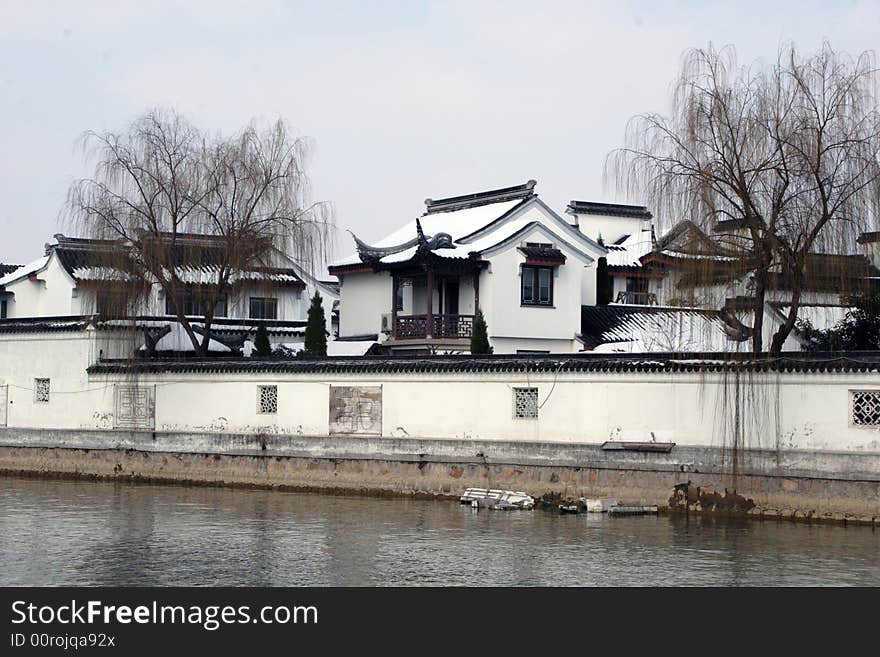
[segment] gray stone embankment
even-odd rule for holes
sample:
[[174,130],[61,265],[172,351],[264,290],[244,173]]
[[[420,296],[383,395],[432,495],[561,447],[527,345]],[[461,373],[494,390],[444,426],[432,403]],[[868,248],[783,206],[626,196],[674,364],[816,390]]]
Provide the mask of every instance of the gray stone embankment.
[[[734,479],[722,466],[731,459],[720,448],[676,446],[670,453],[604,452],[599,444],[330,436],[296,436],[84,430],[6,429],[0,429],[0,473],[208,485],[251,486],[295,490],[450,498],[459,496],[467,486],[522,490],[537,497],[556,494],[562,498],[609,497],[667,507],[674,487],[688,481],[692,489],[723,491],[726,487],[755,502],[748,514],[756,517],[880,524],[880,453],[752,450],[740,457],[741,474]],[[706,511],[697,504],[692,504],[689,511]]]

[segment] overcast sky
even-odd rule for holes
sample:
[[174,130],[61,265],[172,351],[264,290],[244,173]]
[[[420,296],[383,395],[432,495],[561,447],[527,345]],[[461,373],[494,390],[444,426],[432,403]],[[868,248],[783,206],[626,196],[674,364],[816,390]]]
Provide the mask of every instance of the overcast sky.
[[[773,59],[780,43],[791,40],[804,50],[814,50],[827,38],[835,49],[856,52],[880,47],[880,2],[535,2],[405,2],[147,1],[55,2],[0,0],[0,262],[25,262],[38,257],[53,234],[66,228],[59,222],[69,182],[88,173],[76,143],[84,129],[119,130],[141,112],[155,106],[174,106],[198,125],[231,134],[253,118],[268,120],[280,116],[315,142],[311,170],[315,198],[334,202],[339,229],[350,228],[369,242],[420,214],[425,200],[537,180],[539,195],[560,213],[570,199],[640,202],[618,197],[602,183],[606,153],[621,144],[627,118],[642,111],[666,112],[681,53],[689,47],[735,44],[742,60]],[[352,251],[349,235],[338,231],[336,254]]]

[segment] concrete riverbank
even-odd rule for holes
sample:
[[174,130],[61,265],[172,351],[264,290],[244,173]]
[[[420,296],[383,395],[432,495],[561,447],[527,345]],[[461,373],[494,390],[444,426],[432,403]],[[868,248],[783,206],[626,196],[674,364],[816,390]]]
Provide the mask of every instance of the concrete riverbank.
[[244,486],[361,494],[427,497],[456,497],[469,486],[523,490],[535,496],[608,497],[667,507],[674,487],[685,483],[721,494],[727,488],[755,502],[748,515],[880,525],[880,462],[880,453],[818,453],[805,450],[751,450],[740,456],[737,477],[730,474],[731,455],[721,448],[676,446],[670,453],[608,452],[595,444],[331,436],[301,436],[93,430],[45,430],[0,428],[0,473],[211,485]]

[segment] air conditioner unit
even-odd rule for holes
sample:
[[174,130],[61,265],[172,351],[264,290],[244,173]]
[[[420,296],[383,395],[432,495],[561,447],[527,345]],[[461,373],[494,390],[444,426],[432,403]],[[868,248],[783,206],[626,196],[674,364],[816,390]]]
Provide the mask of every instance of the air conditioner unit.
[[392,333],[392,313],[385,313],[381,315],[381,332],[386,333]]

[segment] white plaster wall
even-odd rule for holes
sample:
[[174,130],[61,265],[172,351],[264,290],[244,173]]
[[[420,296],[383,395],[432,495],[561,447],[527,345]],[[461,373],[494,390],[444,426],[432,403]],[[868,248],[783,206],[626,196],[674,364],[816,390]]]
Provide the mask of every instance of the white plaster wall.
[[[481,305],[485,297],[492,302],[484,308],[490,338],[513,338],[570,339],[580,331],[580,323],[584,261],[564,244],[559,244],[558,248],[566,255],[566,263],[554,268],[553,306],[522,306],[521,301],[521,266],[526,260],[515,246],[503,252],[492,256],[491,272],[486,278],[492,278],[486,296],[481,285]],[[529,241],[528,237],[522,241]]]
[[[536,374],[516,373],[315,375],[311,374],[143,375],[138,382],[156,387],[156,430],[327,435],[329,411],[329,385],[383,386],[383,435],[449,439],[526,440],[567,443],[600,443],[608,439],[672,441],[680,445],[729,446],[733,415],[734,375],[679,373],[547,373]],[[86,367],[96,359],[100,342],[90,330],[78,333],[0,334],[0,385],[9,386],[8,426],[34,428],[113,428],[114,384],[131,384],[133,379],[120,375],[88,377]],[[880,373],[754,373],[742,376],[741,386],[749,386],[748,402],[742,413],[746,447],[880,452],[880,427],[864,427],[851,424],[851,391],[880,391]],[[541,407],[537,419],[514,418],[513,410],[514,387],[538,387]],[[279,411],[275,416],[257,414],[257,386],[278,385]],[[50,403],[34,403],[33,378],[51,378]]]
[[[112,414],[108,419],[107,414],[113,412],[113,384],[108,382],[89,382],[85,369],[97,358],[97,348],[92,331],[38,334],[0,334],[0,385],[8,385],[7,426],[38,428],[112,428]],[[50,378],[49,403],[39,403],[34,400],[34,378]]]
[[473,315],[476,313],[475,302],[474,279],[473,274],[459,277],[459,314],[468,315]]
[[390,313],[392,309],[392,281],[388,272],[345,274],[342,278],[340,301],[340,337],[344,337],[379,333],[381,329],[381,317],[383,313]]
[[501,354],[514,354],[520,351],[532,351],[565,354],[582,350],[582,345],[579,341],[572,339],[561,339],[555,340],[551,339],[531,338],[501,338],[497,337],[492,340],[492,344],[494,348],[494,353]]
[[595,262],[585,264],[582,271],[581,296],[581,305],[596,306],[597,294],[597,266]]
[[[730,438],[724,422],[732,423],[733,382],[723,383],[717,375],[671,374],[638,374],[587,373],[566,376],[509,374],[362,376],[339,376],[323,380],[311,375],[266,375],[223,381],[208,376],[183,378],[146,377],[143,381],[157,384],[157,430],[327,434],[330,385],[383,386],[383,436],[457,439],[518,440],[569,443],[600,443],[606,440],[671,441],[680,445],[729,446]],[[752,378],[752,382],[771,382],[754,388],[759,391],[745,426],[745,445],[755,448],[789,448],[880,452],[880,430],[850,425],[850,390],[880,389],[880,376],[873,374],[795,374]],[[513,387],[537,386],[541,406],[537,420],[513,417]],[[275,418],[256,414],[256,389],[262,383],[279,385],[279,415]],[[778,429],[775,417],[777,399],[780,407]]]
[[57,257],[53,254],[44,270],[36,274],[36,281],[31,281],[26,277],[6,286],[7,292],[14,293],[14,298],[9,301],[7,308],[8,318],[59,316],[79,314],[79,302],[74,303],[73,294],[75,286],[74,282],[60,264]]
[[642,230],[644,221],[640,219],[599,215],[583,214],[578,214],[577,219],[580,231],[597,242],[600,235],[606,245],[611,244],[624,235],[630,235]]
[[[306,435],[327,435],[329,426],[329,385],[320,383],[290,384],[267,382],[264,378],[234,377],[214,378],[209,386],[201,377],[179,377],[156,380],[156,430],[161,431],[226,431],[238,433],[293,434]],[[274,414],[258,414],[258,387],[265,384],[278,385],[278,412]]]

